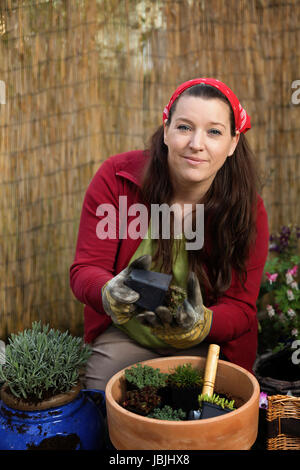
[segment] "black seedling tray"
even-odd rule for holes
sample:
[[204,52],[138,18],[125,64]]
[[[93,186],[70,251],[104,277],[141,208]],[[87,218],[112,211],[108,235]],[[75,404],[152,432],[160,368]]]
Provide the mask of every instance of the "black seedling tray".
[[164,304],[165,297],[169,287],[172,277],[172,275],[151,271],[139,269],[133,269],[124,283],[129,287],[140,294],[140,298],[136,303],[136,305],[146,310],[154,311],[159,306]]

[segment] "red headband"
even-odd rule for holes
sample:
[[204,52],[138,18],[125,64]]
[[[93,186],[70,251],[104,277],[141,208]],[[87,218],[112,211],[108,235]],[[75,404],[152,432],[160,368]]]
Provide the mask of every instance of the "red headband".
[[222,82],[216,79],[210,78],[198,78],[200,79],[195,79],[185,82],[178,87],[173,94],[168,104],[165,108],[163,114],[163,123],[168,118],[170,109],[176,99],[181,95],[183,91],[195,85],[203,83],[214,87],[221,91],[229,101],[232,107],[234,114],[235,119],[236,131],[239,131],[240,133],[244,133],[251,128],[250,117],[241,105],[238,99],[231,89]]

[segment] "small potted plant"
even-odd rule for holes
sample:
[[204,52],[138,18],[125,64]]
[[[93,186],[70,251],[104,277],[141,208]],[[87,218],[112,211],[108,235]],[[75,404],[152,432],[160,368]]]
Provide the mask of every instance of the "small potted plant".
[[144,310],[149,310],[154,311],[159,305],[167,305],[171,312],[176,312],[179,305],[183,302],[186,297],[186,291],[180,287],[175,285],[170,285],[172,276],[163,273],[140,269],[133,269],[128,277],[125,281],[125,284],[140,294],[140,296],[136,304]]
[[168,377],[168,382],[170,389],[171,397],[173,406],[178,409],[180,408],[187,412],[198,407],[198,396],[201,392],[203,383],[203,373],[193,366],[190,362],[185,364],[181,364],[170,370],[170,373]]
[[4,384],[1,389],[0,430],[0,450],[14,449],[18,450],[53,449],[61,450],[78,449],[100,449],[102,445],[103,424],[100,411],[91,399],[84,395],[81,389],[80,374],[91,353],[90,348],[84,344],[82,338],[73,337],[67,332],[63,333],[57,330],[50,329],[49,325],[42,326],[40,322],[33,322],[32,328],[11,336],[5,351],[5,362],[0,365],[0,379]]
[[161,397],[163,405],[168,399],[169,395],[169,390],[167,384],[168,374],[162,373],[159,369],[138,363],[130,368],[125,369],[125,374],[126,390],[128,391],[136,389],[142,389],[148,386],[152,387],[156,389],[156,393]]
[[203,394],[199,395],[198,399],[200,411],[201,411],[200,415],[200,419],[207,419],[212,417],[221,416],[236,409],[234,407],[235,400],[230,400],[215,393],[211,396],[207,395],[208,394]]

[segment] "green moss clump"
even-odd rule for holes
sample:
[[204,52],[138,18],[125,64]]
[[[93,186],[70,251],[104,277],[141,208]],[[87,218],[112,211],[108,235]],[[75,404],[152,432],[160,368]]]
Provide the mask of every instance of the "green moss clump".
[[156,408],[147,416],[150,418],[158,419],[163,420],[178,421],[185,420],[186,418],[186,413],[181,409],[173,410],[170,406],[166,405],[162,408]]
[[203,376],[202,372],[197,369],[193,367],[191,363],[187,363],[182,365],[179,365],[172,370],[174,371],[170,373],[168,379],[169,384],[181,388],[187,388],[195,386],[201,386],[203,383]]
[[131,367],[125,370],[125,377],[128,382],[134,385],[139,389],[141,389],[147,386],[151,386],[157,388],[165,387],[168,375],[168,374],[161,372],[159,368],[155,369],[151,366],[143,365],[140,363],[136,363],[138,364]]

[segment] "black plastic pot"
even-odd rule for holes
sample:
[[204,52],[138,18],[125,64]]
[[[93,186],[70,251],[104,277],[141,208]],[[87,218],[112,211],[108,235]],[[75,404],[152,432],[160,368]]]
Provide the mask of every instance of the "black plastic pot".
[[123,283],[140,294],[140,298],[135,304],[145,310],[155,311],[157,307],[164,304],[165,297],[169,287],[173,275],[138,269],[133,269],[128,277]]
[[289,345],[282,350],[276,353],[268,353],[257,358],[257,359],[254,365],[254,373],[260,385],[262,391],[270,395],[282,394],[284,395],[290,392],[293,396],[300,397],[300,364],[293,364],[292,357],[293,351]]
[[227,408],[223,408],[218,405],[213,404],[208,402],[203,402],[202,405],[202,409],[200,419],[206,419],[224,415],[232,411],[234,411]]
[[170,391],[172,406],[176,409],[181,409],[186,412],[200,408],[199,407],[198,396],[200,395],[202,390],[202,386],[197,386],[189,388],[182,388],[171,385],[170,387]]

